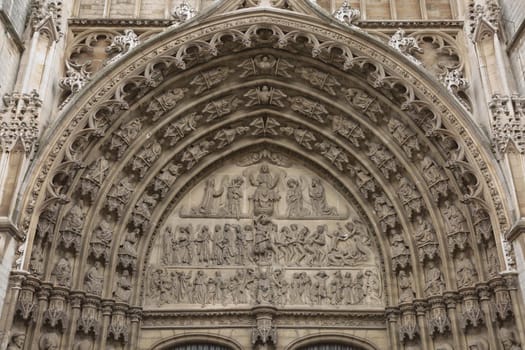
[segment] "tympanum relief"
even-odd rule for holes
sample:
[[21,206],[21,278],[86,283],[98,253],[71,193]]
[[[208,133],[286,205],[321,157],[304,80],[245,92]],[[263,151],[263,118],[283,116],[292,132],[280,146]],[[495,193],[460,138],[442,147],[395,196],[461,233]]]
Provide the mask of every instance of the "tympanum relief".
[[146,305],[151,308],[199,308],[244,307],[267,304],[282,307],[305,307],[309,305],[330,309],[350,304],[360,308],[383,306],[383,287],[375,244],[367,226],[352,207],[328,182],[300,165],[289,162],[270,162],[265,160],[250,162],[242,159],[237,163],[212,173],[187,194],[165,223],[154,246],[146,286]]

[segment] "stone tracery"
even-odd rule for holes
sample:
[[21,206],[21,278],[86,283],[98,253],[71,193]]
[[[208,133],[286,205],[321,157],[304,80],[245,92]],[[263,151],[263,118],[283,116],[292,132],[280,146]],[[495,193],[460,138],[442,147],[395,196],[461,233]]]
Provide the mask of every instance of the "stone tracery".
[[[457,288],[470,286],[473,282],[466,280],[476,269],[464,254],[474,242],[469,234],[473,222],[457,201],[465,199],[458,183],[461,172],[452,171],[442,160],[451,150],[445,145],[436,145],[438,138],[428,139],[423,134],[439,134],[444,127],[440,119],[429,129],[420,130],[411,118],[412,109],[429,109],[415,100],[414,92],[400,93],[377,65],[370,75],[373,85],[393,88],[386,95],[394,99],[401,97],[399,107],[387,106],[385,96],[371,93],[360,81],[360,89],[347,87],[347,81],[329,79],[329,86],[303,76],[312,63],[311,59],[299,60],[293,72],[317,91],[316,96],[296,97],[297,91],[278,78],[292,76],[289,55],[270,48],[263,56],[246,55],[240,65],[231,65],[215,75],[207,67],[194,69],[193,90],[155,96],[158,107],[149,105],[144,116],[139,116],[132,107],[99,133],[101,138],[91,142],[102,146],[110,157],[97,159],[79,173],[64,191],[73,202],[68,213],[57,219],[55,231],[66,224],[71,233],[87,233],[94,224],[99,210],[108,215],[108,222],[100,222],[98,242],[91,240],[92,255],[108,264],[112,278],[105,285],[101,295],[129,305],[140,305],[140,296],[135,284],[156,285],[158,289],[144,287],[158,304],[169,304],[170,293],[181,295],[193,291],[191,298],[184,301],[194,304],[225,303],[224,278],[241,279],[240,274],[251,274],[251,285],[259,291],[249,296],[232,294],[232,304],[267,303],[285,304],[290,300],[301,300],[295,304],[372,304],[384,300],[395,306],[400,298],[407,303],[414,296],[439,296],[454,286],[443,265],[454,264],[459,276]],[[386,265],[384,277],[391,282],[398,273],[400,293],[383,296],[378,270],[345,271],[284,274],[270,282],[266,271],[237,270],[220,276],[197,270],[190,274],[181,267],[169,271],[161,268],[156,280],[145,281],[143,274],[147,264],[138,252],[151,254],[151,242],[172,205],[182,200],[183,191],[177,193],[175,184],[183,184],[179,178],[195,174],[220,153],[242,148],[244,143],[262,138],[268,144],[258,147],[267,152],[277,139],[278,135],[291,154],[298,155],[314,149],[309,158],[328,168],[328,174],[347,174],[357,185],[343,181],[351,197],[368,213],[366,221],[379,239],[380,250]],[[243,178],[233,176],[221,183],[222,192],[211,183],[198,206],[191,207],[193,216],[239,218],[252,215],[303,217],[340,217],[344,212],[325,199],[323,182],[313,177],[300,185],[300,179],[290,182],[289,196],[279,175],[263,171],[263,165],[257,165],[255,174]],[[185,265],[210,261],[245,264],[251,255],[239,256],[240,262],[230,261],[235,255],[209,251],[201,244],[215,234],[215,224],[193,232],[186,228],[179,229],[176,238],[181,256],[163,256],[162,262],[175,261]],[[320,257],[318,251],[307,252],[304,244],[292,245],[296,254],[303,254],[309,265],[315,266],[325,259],[328,266],[343,266],[365,254],[359,243],[351,240],[331,226],[326,233],[333,236],[323,245],[332,247]],[[269,222],[253,222],[253,248],[241,240],[238,244],[263,261],[274,259],[292,263],[297,260],[286,255],[286,233],[279,242],[279,234],[285,227],[292,231],[292,225],[278,226],[257,239],[257,233],[273,225]],[[63,239],[65,249],[73,247],[79,258],[61,257],[47,274],[58,285],[70,287],[71,271],[87,255],[73,239]],[[430,333],[443,333],[451,327],[443,313],[442,300],[436,300],[429,310]],[[115,307],[108,328],[115,339],[127,339],[127,316]],[[238,66],[255,81],[244,86],[236,81],[226,97],[216,81],[229,80]],[[301,34],[272,25],[264,29],[280,34],[277,44],[282,50]],[[312,35],[306,35],[312,45],[312,54],[326,61],[325,47]],[[346,57],[333,64],[349,68],[366,65],[344,50]],[[237,112],[248,107],[261,108],[262,124],[253,116],[239,117]],[[162,285],[175,273],[179,285],[187,285],[184,291],[175,291]],[[188,96],[204,93],[212,95],[196,102],[193,116],[183,102],[191,106]],[[241,193],[250,183],[252,210],[242,211],[239,198],[250,198],[249,193]],[[189,69],[191,60],[179,51],[174,61],[176,66]],[[326,95],[334,95],[332,91],[346,92],[345,101],[328,102]],[[98,291],[96,267],[85,272],[91,274],[89,288]],[[316,69],[328,78],[335,68],[320,64]],[[243,39],[251,42],[260,28],[249,28]],[[414,291],[407,290],[407,279],[419,275]],[[122,88],[120,98],[145,97]],[[188,246],[201,243],[198,257],[192,256]],[[78,211],[80,203],[90,206],[88,215]],[[277,202],[288,204],[285,210],[276,210]],[[218,209],[214,202],[218,198],[226,202]],[[291,286],[288,296],[281,293],[285,285]],[[155,135],[161,139],[147,141],[145,135]],[[85,189],[80,195],[75,194],[75,185]],[[310,234],[323,226],[308,226]],[[102,251],[93,247],[93,243],[103,243]],[[292,193],[294,186],[304,186],[300,192]],[[297,205],[303,200],[308,199],[311,206]],[[416,249],[424,265],[415,261]],[[304,291],[304,285],[312,285],[309,294]],[[344,230],[352,221],[339,223]],[[396,204],[396,190],[403,201]],[[281,198],[274,190],[281,185]],[[275,110],[285,111],[278,119]],[[89,173],[96,168],[105,174]],[[419,237],[411,238],[408,232],[415,232]],[[426,180],[429,192],[420,184]],[[262,85],[257,79],[262,76],[266,79]],[[418,229],[410,222],[417,218]],[[245,68],[248,63],[254,64],[252,70]],[[449,252],[437,251],[441,245]],[[387,126],[379,126],[382,121],[389,121]],[[390,189],[387,180],[397,185]],[[211,129],[204,133],[203,123]],[[261,243],[271,239],[275,244]],[[113,231],[109,227],[124,226]],[[227,222],[218,231],[225,231]],[[359,292],[368,283],[368,290]],[[363,302],[364,294],[371,300]],[[391,120],[386,113],[396,115]]]

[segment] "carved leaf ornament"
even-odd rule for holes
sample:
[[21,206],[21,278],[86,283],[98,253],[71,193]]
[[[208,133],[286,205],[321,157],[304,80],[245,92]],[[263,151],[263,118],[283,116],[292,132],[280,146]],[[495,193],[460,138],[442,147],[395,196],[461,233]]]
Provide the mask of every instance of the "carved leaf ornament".
[[[457,281],[452,273],[460,260],[465,271],[488,266],[483,254],[472,256],[473,246],[484,251],[496,237],[485,236],[479,241],[465,203],[476,202],[486,208],[494,236],[507,228],[506,212],[493,175],[486,163],[487,155],[463,121],[467,112],[450,96],[439,95],[439,83],[419,74],[401,55],[358,31],[329,27],[317,17],[307,21],[293,14],[266,11],[257,16],[236,14],[224,22],[209,17],[207,25],[192,24],[169,31],[142,44],[141,53],[128,52],[125,60],[112,63],[112,76],[91,76],[90,89],[83,90],[63,110],[58,131],[45,142],[41,165],[28,182],[21,225],[32,236],[39,221],[49,226],[46,240],[35,239],[29,253],[43,255],[38,283],[47,280],[69,290],[86,290],[86,278],[81,278],[97,261],[105,264],[92,270],[91,287],[98,282],[97,269],[104,272],[103,286],[93,289],[104,300],[110,298],[108,335],[117,342],[130,340],[131,308],[146,309],[183,307],[220,309],[227,305],[308,305],[323,312],[356,304],[375,311],[403,300],[437,298],[441,304],[444,295],[476,281]],[[431,335],[449,331],[449,320],[441,308],[434,307],[427,315]],[[418,337],[412,320],[404,318],[403,337]],[[33,310],[27,292],[19,308],[25,319]],[[397,287],[399,276],[412,276],[413,291]],[[68,151],[81,135],[88,135],[73,159]],[[210,263],[229,267],[219,276],[205,266]],[[40,215],[57,202],[59,209],[53,219]],[[109,108],[113,111],[105,124],[97,122]],[[64,219],[74,222],[74,230],[63,228]],[[485,272],[476,271],[479,282],[489,279]],[[82,321],[88,329],[99,318]],[[59,169],[71,164],[68,178]],[[175,214],[184,224],[170,225]],[[312,222],[321,219],[327,222],[326,227]],[[475,261],[462,261],[464,254]]]

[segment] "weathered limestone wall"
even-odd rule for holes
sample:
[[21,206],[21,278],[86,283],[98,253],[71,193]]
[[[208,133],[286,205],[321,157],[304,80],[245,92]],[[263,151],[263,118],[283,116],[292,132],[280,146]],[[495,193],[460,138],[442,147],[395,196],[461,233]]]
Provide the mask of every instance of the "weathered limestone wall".
[[504,25],[506,33],[508,46],[508,52],[516,82],[518,91],[522,94],[525,93],[525,2],[512,0],[502,0],[502,10],[504,18]]

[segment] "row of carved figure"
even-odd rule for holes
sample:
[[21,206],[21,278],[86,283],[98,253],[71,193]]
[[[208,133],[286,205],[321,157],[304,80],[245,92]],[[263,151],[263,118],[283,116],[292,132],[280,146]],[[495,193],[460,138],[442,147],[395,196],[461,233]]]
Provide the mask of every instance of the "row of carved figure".
[[[262,165],[256,177],[248,168],[241,176],[235,176],[231,179],[227,176],[223,177],[219,188],[217,188],[213,177],[206,180],[202,199],[199,206],[192,208],[191,215],[201,217],[233,217],[237,218],[263,214],[281,216],[292,218],[306,218],[313,217],[317,218],[338,216],[338,212],[335,207],[328,205],[324,186],[319,178],[315,177],[311,179],[308,191],[309,202],[304,194],[307,181],[301,178],[293,178],[289,177],[286,181],[286,192],[285,196],[286,208],[285,213],[277,213],[276,206],[282,199],[278,184],[287,176],[283,170],[273,175],[267,165]],[[252,213],[243,212],[244,186],[247,177],[250,185],[257,188],[248,197],[252,205]]]
[[337,222],[335,228],[329,230],[328,225],[303,225],[295,224],[285,225],[280,227],[269,220],[265,221],[263,217],[255,220],[253,224],[230,223],[211,225],[201,224],[195,230],[191,224],[177,226],[174,231],[171,226],[166,227],[162,237],[162,265],[243,265],[253,263],[265,258],[271,259],[275,263],[286,266],[351,266],[372,260],[373,256],[369,234],[365,226],[358,220],[343,223]]
[[260,304],[297,305],[380,305],[382,301],[382,286],[379,276],[376,271],[371,269],[356,271],[315,271],[287,273],[283,270],[277,269],[271,272],[261,271],[257,273],[254,269],[220,270],[199,270],[195,271],[187,270],[168,270],[161,268],[152,268],[148,284],[147,303],[159,306],[167,304],[197,304],[203,306],[219,305]]

